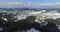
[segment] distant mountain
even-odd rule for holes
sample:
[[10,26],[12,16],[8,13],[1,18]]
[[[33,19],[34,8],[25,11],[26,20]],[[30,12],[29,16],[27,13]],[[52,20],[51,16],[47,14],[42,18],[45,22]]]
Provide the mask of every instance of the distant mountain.
[[23,7],[25,8],[0,8],[0,10],[4,10],[11,11],[27,11],[25,10],[29,11],[27,10],[32,10],[36,11],[45,10],[49,11],[56,10],[60,11],[60,8],[27,8]]

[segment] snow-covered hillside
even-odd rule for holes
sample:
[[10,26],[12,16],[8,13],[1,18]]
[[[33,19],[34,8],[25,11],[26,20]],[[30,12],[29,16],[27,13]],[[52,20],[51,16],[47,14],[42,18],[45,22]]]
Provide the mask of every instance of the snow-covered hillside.
[[43,19],[50,18],[55,19],[60,18],[60,14],[57,10],[49,11],[47,12],[46,10],[43,10],[39,11],[28,11],[18,12],[21,13],[17,16],[15,17],[20,20],[20,19],[24,19],[29,16],[36,16],[36,19]]

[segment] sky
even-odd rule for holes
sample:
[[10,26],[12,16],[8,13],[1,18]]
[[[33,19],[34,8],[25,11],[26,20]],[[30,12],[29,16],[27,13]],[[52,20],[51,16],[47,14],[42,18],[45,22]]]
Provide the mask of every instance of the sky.
[[0,8],[11,8],[15,7],[13,8],[18,7],[28,7],[41,8],[60,8],[60,0],[0,0]]

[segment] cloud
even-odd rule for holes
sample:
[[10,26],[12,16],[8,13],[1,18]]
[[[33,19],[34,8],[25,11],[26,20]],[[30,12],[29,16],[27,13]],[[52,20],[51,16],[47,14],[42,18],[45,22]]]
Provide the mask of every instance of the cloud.
[[4,6],[15,5],[21,5],[23,3],[19,2],[9,2],[5,3],[0,3],[0,6]]
[[16,6],[20,7],[18,6],[30,7],[47,7],[52,6],[56,6],[60,7],[60,2],[52,3],[39,3],[41,4],[36,3],[38,4],[30,2],[26,3],[20,2],[8,2],[6,3],[0,3],[0,6]]
[[35,3],[35,6],[50,6],[53,4],[51,3],[45,3],[41,4],[37,4],[37,5]]
[[59,6],[60,6],[60,2],[56,2],[56,5]]

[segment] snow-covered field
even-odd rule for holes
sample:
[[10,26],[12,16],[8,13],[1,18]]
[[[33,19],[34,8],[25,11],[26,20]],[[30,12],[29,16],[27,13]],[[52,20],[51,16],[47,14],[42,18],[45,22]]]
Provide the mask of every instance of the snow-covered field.
[[[54,10],[54,11],[45,12],[47,11],[45,10],[41,10],[43,11],[32,11],[24,12],[21,14],[15,16],[13,17],[17,18],[17,20],[25,19],[27,16],[36,16],[37,21],[40,17],[40,19],[44,19],[48,18],[55,19],[60,18],[60,13],[59,12]],[[34,29],[34,28],[31,29],[26,31],[22,31],[24,32],[39,32],[39,31]],[[1,18],[4,19],[6,21],[8,21],[7,18]],[[1,26],[0,29],[1,32],[3,30]],[[60,30],[60,25],[58,27]],[[15,31],[18,32],[19,32],[19,31]],[[21,32],[21,31],[20,31],[20,32]]]

